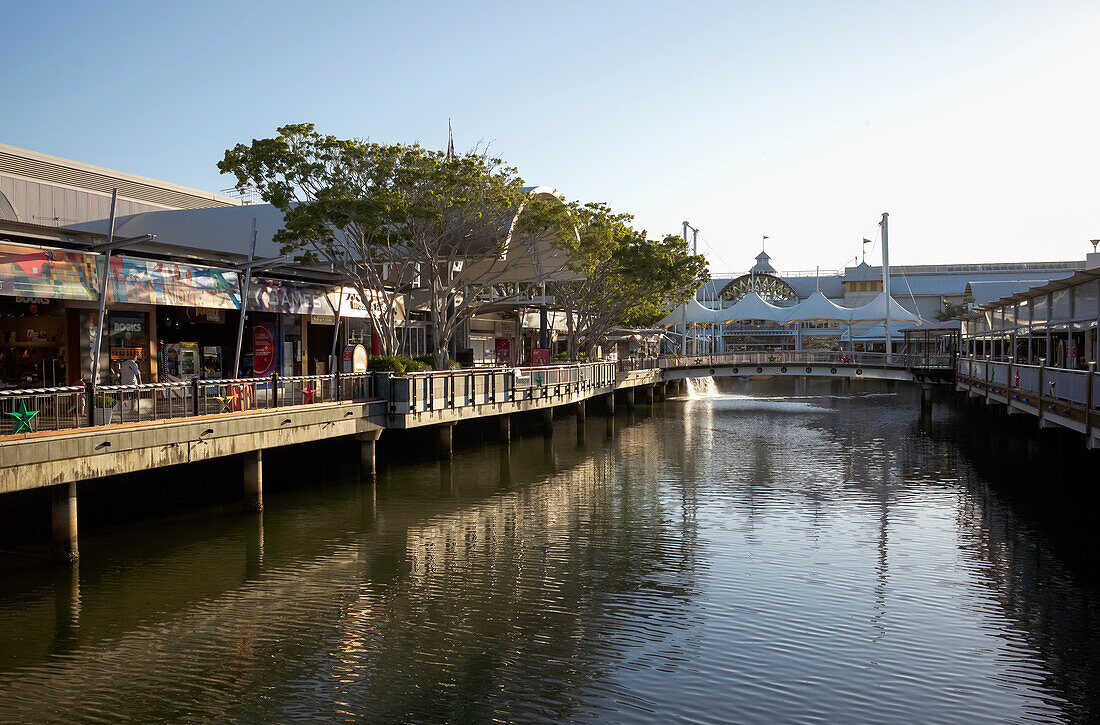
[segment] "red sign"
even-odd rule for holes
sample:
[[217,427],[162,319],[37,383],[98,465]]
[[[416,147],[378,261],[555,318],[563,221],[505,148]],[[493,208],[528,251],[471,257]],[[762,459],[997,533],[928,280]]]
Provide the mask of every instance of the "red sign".
[[495,356],[497,364],[505,365],[510,364],[511,360],[510,348],[511,342],[509,338],[499,337],[495,339]]
[[550,350],[547,348],[535,348],[532,352],[532,365],[550,365]]
[[253,370],[255,376],[265,377],[274,372],[277,360],[276,347],[276,337],[274,327],[270,322],[256,322],[253,326]]

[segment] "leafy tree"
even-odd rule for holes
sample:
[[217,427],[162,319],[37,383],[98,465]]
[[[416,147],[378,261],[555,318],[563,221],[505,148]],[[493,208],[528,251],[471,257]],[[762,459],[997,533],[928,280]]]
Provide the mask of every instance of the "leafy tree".
[[[645,232],[632,229],[632,215],[614,212],[604,203],[574,204],[568,208],[569,225],[575,223],[575,233],[558,235],[558,243],[567,249],[571,258],[570,269],[582,278],[550,283],[549,288],[565,311],[569,358],[575,360],[582,347],[588,356],[614,326],[647,326],[660,318],[662,310],[686,301],[709,278],[704,257],[689,254],[685,241],[672,235],[658,241],[649,239]],[[563,220],[559,228],[567,227]]]
[[968,313],[969,309],[966,300],[960,304],[951,303],[951,301],[944,299],[944,308],[936,313],[936,317],[938,321],[947,321],[956,319]]
[[[302,264],[325,264],[355,288],[368,306],[372,325],[380,334],[384,355],[397,353],[398,311],[402,293],[414,304],[426,306],[431,317],[433,347],[440,370],[449,367],[448,344],[464,322],[472,316],[483,293],[522,266],[534,247],[559,232],[540,216],[554,205],[540,204],[536,210],[520,215],[531,196],[515,169],[478,151],[451,157],[413,145],[389,145],[319,134],[312,123],[281,126],[276,137],[239,145],[227,151],[218,169],[236,176],[239,188],[257,186],[262,198],[284,213],[284,227],[275,235],[285,253],[293,253]],[[520,284],[512,283],[511,294],[520,294]]]
[[408,148],[399,164],[398,186],[408,201],[408,212],[404,228],[411,256],[418,261],[419,281],[414,299],[425,297],[431,317],[436,365],[440,370],[449,367],[448,343],[475,312],[480,301],[493,292],[497,302],[518,298],[526,293],[525,286],[554,271],[556,267],[527,269],[539,246],[546,246],[560,231],[549,223],[559,217],[552,209],[564,206],[554,197],[533,194],[524,185],[515,168],[505,166],[500,160],[475,152],[448,158],[445,154],[414,147]]
[[293,124],[278,128],[276,137],[256,140],[249,145],[239,144],[227,151],[217,168],[236,177],[238,189],[255,185],[263,199],[284,213],[284,227],[274,235],[284,254],[296,254],[299,263],[328,267],[356,290],[367,308],[375,332],[380,336],[383,355],[397,353],[397,313],[401,298],[396,293],[409,285],[414,276],[415,262],[407,252],[407,236],[401,227],[408,214],[407,199],[395,182],[404,147],[353,140],[344,140],[317,132],[313,124]]

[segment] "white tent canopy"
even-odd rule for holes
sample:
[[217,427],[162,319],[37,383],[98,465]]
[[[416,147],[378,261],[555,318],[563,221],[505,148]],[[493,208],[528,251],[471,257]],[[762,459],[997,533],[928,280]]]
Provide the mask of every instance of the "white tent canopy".
[[775,322],[784,322],[784,309],[771,304],[765,301],[755,292],[749,292],[730,308],[716,312],[715,322],[728,322],[744,320],[761,320]]
[[887,297],[885,292],[881,292],[870,302],[865,305],[852,309],[851,321],[856,322],[889,320],[899,322],[907,322],[919,325],[924,321],[921,317],[907,310],[892,298],[889,298],[889,309],[887,313]]
[[818,290],[805,300],[794,306],[787,308],[783,308],[784,315],[783,322],[794,322],[823,320],[849,322],[852,318],[853,310],[839,305],[828,299]]
[[813,320],[828,320],[854,324],[886,321],[919,325],[926,323],[920,316],[908,310],[891,297],[888,305],[885,293],[880,293],[868,304],[855,308],[843,307],[828,299],[819,291],[815,291],[810,297],[798,304],[790,307],[778,307],[767,302],[754,292],[749,293],[731,307],[723,310],[716,310],[703,306],[694,298],[676,308],[656,324],[663,327],[688,323],[723,323],[744,320],[761,320],[785,324]]
[[717,321],[717,315],[721,312],[703,306],[694,298],[676,308],[655,325],[661,327],[689,323],[712,323]]

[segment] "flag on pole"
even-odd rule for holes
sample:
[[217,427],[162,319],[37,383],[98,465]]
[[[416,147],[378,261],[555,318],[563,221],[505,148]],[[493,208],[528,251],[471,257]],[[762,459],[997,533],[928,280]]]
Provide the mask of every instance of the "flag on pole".
[[446,159],[449,161],[454,159],[455,155],[453,139],[453,132],[451,126],[451,120],[449,117],[448,122],[448,143]]
[[769,237],[766,235],[762,235],[762,252],[764,249],[764,241],[768,239]]

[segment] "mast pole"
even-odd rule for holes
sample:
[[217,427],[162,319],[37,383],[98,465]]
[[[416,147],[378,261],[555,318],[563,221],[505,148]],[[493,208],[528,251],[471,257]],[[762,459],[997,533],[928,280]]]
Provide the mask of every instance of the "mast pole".
[[889,254],[888,249],[888,213],[884,211],[880,224],[881,230],[883,265],[883,288],[886,298],[886,311],[884,323],[886,361],[889,362],[889,358],[891,351],[891,346],[889,326],[892,299],[891,295],[890,282]]

